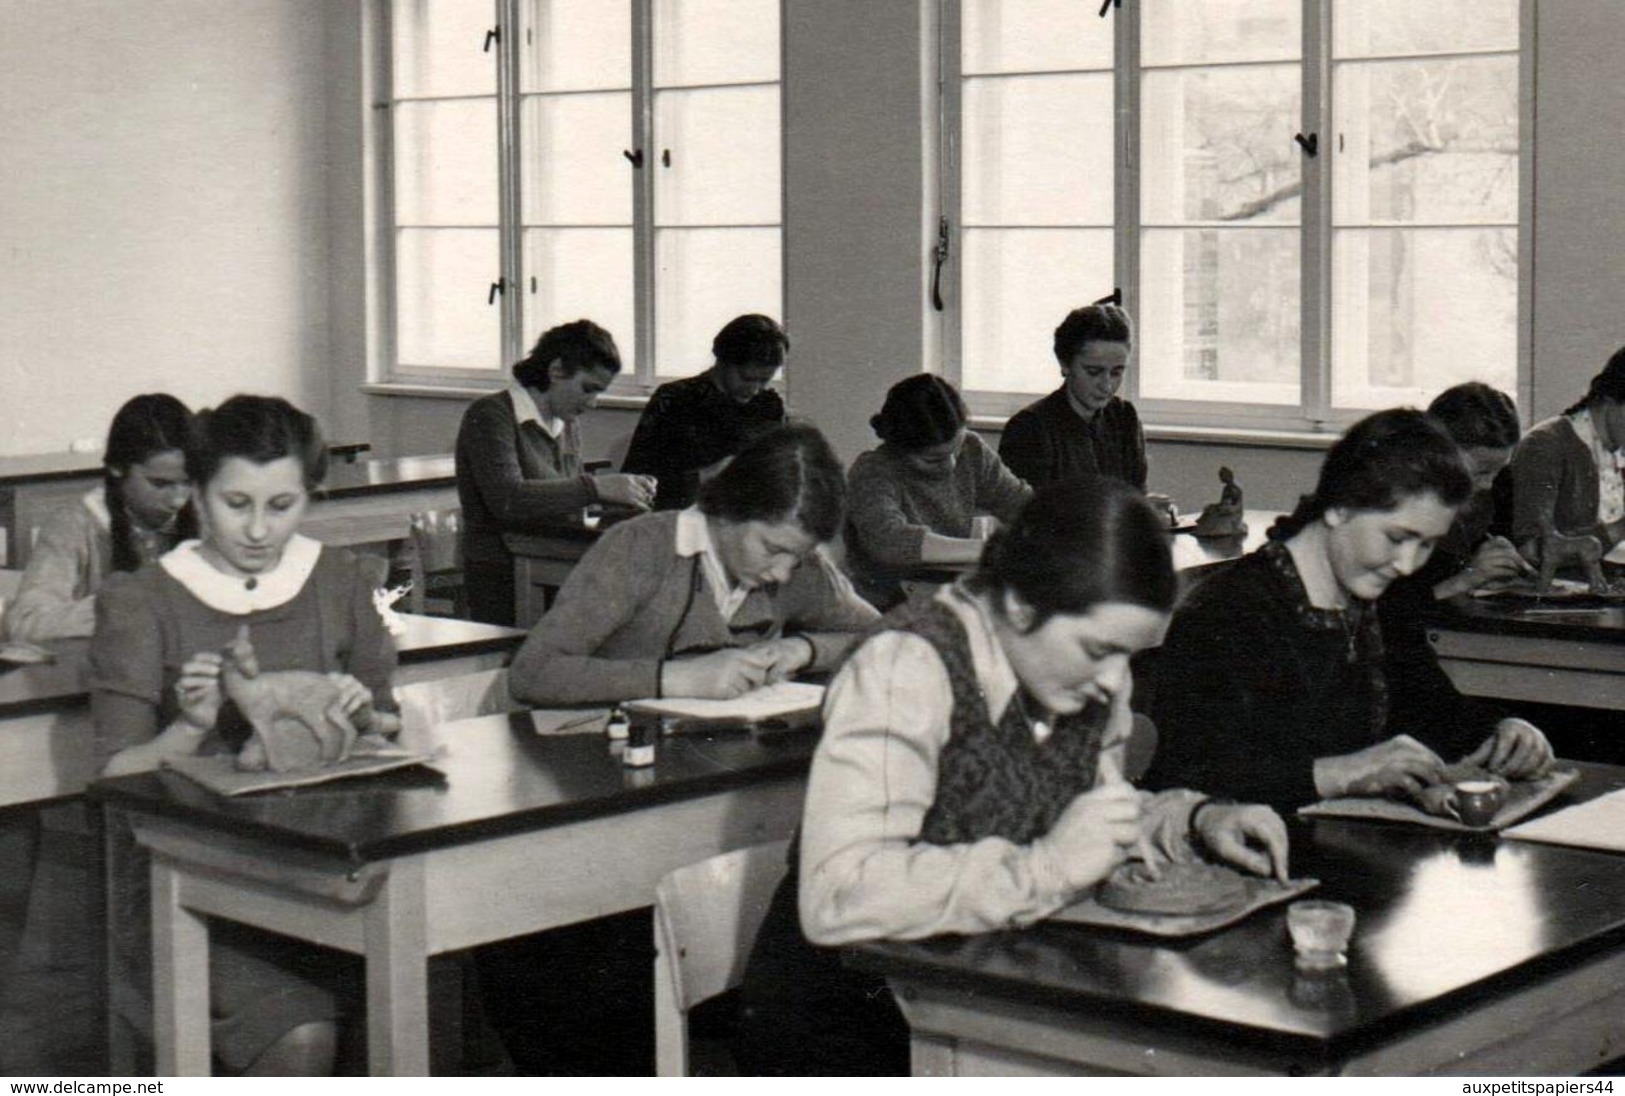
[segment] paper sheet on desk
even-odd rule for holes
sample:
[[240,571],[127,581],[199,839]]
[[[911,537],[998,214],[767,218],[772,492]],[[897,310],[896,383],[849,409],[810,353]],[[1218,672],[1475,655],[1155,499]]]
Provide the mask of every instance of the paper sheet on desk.
[[782,681],[752,691],[730,700],[717,700],[694,698],[650,698],[627,702],[626,710],[688,719],[705,720],[755,722],[801,714],[821,707],[826,687],[821,685],[790,681]]
[[432,755],[394,748],[357,756],[318,768],[285,772],[239,770],[232,755],[182,756],[165,759],[164,766],[193,780],[219,795],[232,796],[302,787],[355,777],[368,776],[416,765],[428,764],[434,759]]
[[1625,853],[1625,789],[1548,814],[1503,831],[1502,837],[1591,848]]

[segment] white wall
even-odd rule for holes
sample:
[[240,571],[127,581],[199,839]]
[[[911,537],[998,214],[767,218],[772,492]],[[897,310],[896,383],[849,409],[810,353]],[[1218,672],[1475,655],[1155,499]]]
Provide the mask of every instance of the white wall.
[[323,0],[9,0],[0,7],[0,455],[62,450],[79,438],[101,438],[117,405],[138,392],[166,388],[192,404],[209,404],[240,389],[280,393],[323,415],[329,407],[330,377],[326,56]]

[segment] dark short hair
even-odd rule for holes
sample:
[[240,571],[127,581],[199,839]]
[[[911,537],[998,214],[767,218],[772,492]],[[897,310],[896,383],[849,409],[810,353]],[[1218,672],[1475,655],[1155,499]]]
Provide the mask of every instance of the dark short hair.
[[328,457],[321,428],[314,418],[280,397],[235,395],[214,409],[198,413],[186,453],[187,475],[200,487],[209,484],[227,457],[240,457],[258,465],[291,456],[299,461],[305,489],[317,489],[325,476]]
[[1134,338],[1133,324],[1127,312],[1116,304],[1092,304],[1071,311],[1054,332],[1053,351],[1058,362],[1064,369],[1089,344],[1095,342],[1110,342],[1123,343],[1132,349]]
[[789,349],[790,341],[782,326],[770,317],[760,314],[745,314],[730,320],[714,337],[711,349],[717,364],[730,367],[778,367],[782,365]]
[[1268,535],[1278,540],[1291,536],[1335,507],[1361,512],[1391,510],[1408,498],[1431,493],[1447,506],[1460,507],[1473,493],[1473,479],[1459,445],[1432,416],[1411,407],[1379,411],[1357,422],[1326,454],[1314,494],[1302,497],[1292,514],[1279,519]]
[[[978,591],[996,596],[1011,591],[1034,610],[1034,630],[1055,614],[1084,614],[1101,603],[1124,602],[1164,613],[1173,610],[1178,590],[1165,519],[1156,514],[1137,489],[1114,477],[1090,476],[1056,482],[1039,490],[1024,506],[1013,523],[993,536],[969,585]],[[1002,597],[990,598],[1002,610]]]
[[1439,394],[1427,408],[1428,413],[1438,420],[1460,447],[1510,448],[1518,442],[1521,430],[1514,402],[1504,393],[1482,382],[1467,382],[1452,387]]
[[618,349],[612,336],[607,330],[588,319],[580,319],[548,329],[541,335],[527,356],[512,366],[513,377],[524,387],[546,391],[550,384],[549,367],[554,360],[561,361],[564,376],[573,376],[584,369],[603,369],[613,376],[621,371],[622,364]]
[[737,454],[724,469],[701,486],[698,505],[705,515],[737,523],[749,521],[776,523],[792,520],[819,542],[830,541],[839,530],[845,514],[846,484],[844,469],[824,436],[810,424],[794,422],[776,427],[758,437]]
[[[112,570],[131,571],[139,567],[141,560],[127,507],[123,504],[122,485],[133,465],[140,464],[157,454],[174,451],[185,453],[191,437],[193,415],[178,398],[166,393],[152,393],[132,397],[121,406],[110,425],[103,456],[103,484],[110,520]],[[192,508],[189,503],[178,517],[176,531],[184,538],[194,537],[196,529]]]
[[1603,369],[1591,379],[1586,396],[1565,410],[1564,414],[1571,414],[1581,409],[1595,406],[1603,402],[1625,403],[1625,346],[1611,354]]
[[871,426],[882,441],[905,450],[922,449],[952,441],[965,426],[968,418],[967,408],[960,394],[949,382],[934,374],[920,373],[894,384],[889,390],[880,413],[871,418]]

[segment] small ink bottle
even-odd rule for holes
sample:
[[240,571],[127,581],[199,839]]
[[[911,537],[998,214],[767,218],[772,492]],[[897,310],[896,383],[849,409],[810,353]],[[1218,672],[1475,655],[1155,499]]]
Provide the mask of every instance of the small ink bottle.
[[610,712],[604,726],[607,737],[612,740],[623,740],[629,737],[631,725],[628,717],[624,710],[619,707],[613,707]]
[[623,766],[635,768],[651,767],[655,762],[659,729],[657,721],[645,719],[631,725],[625,751],[622,757]]

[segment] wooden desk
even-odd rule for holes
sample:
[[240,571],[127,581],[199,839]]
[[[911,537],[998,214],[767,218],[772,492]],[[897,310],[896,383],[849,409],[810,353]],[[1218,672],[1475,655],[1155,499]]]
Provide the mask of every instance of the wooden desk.
[[1625,709],[1625,604],[1603,610],[1567,613],[1529,612],[1530,607],[1507,601],[1467,597],[1440,606],[1426,628],[1428,639],[1446,672],[1463,693],[1494,698],[1613,710]]
[[[1172,537],[1171,545],[1175,569],[1181,573],[1233,561],[1261,547],[1267,539],[1267,532],[1280,514],[1276,511],[1248,509],[1243,512],[1248,531],[1240,536],[1216,538],[1199,538],[1187,533],[1177,533]],[[1196,515],[1182,515],[1182,521],[1188,523],[1194,522]]]
[[[59,655],[55,663],[12,668],[0,673],[0,808],[73,796],[81,792],[97,772],[88,698],[88,639],[54,641],[45,645]],[[523,632],[499,626],[404,614],[408,631],[398,639],[399,664],[394,681],[400,684],[445,677],[506,665],[522,640]]]
[[[1322,879],[1318,895],[1354,904],[1359,918],[1346,970],[1318,976],[1295,971],[1282,908],[1268,909],[1205,938],[1163,944],[1060,923],[981,937],[863,945],[849,960],[890,977],[913,1031],[913,1070],[919,1074],[1121,1073],[1166,1075],[1303,1074],[1569,1074],[1595,1067],[1625,1046],[1625,857],[1398,825],[1320,819],[1291,822],[1294,873]],[[1625,786],[1625,769],[1584,765],[1585,777],[1573,790],[1580,799]]]
[[555,593],[562,586],[577,562],[597,540],[599,531],[584,524],[569,524],[539,532],[503,534],[503,542],[514,555],[515,593],[515,624],[522,629],[530,630],[547,610]]
[[527,713],[447,723],[432,738],[446,747],[442,780],[411,773],[285,795],[222,800],[170,772],[99,781],[89,792],[101,805],[128,815],[139,841],[152,852],[156,1041],[159,1075],[206,1075],[210,1069],[206,915],[222,916],[366,957],[368,1048],[374,1074],[425,1075],[428,1068],[426,969],[431,955],[648,905],[665,872],[718,853],[788,836],[797,824],[814,733],[756,739],[748,731],[664,739],[652,769],[625,770],[599,734],[538,737]]

